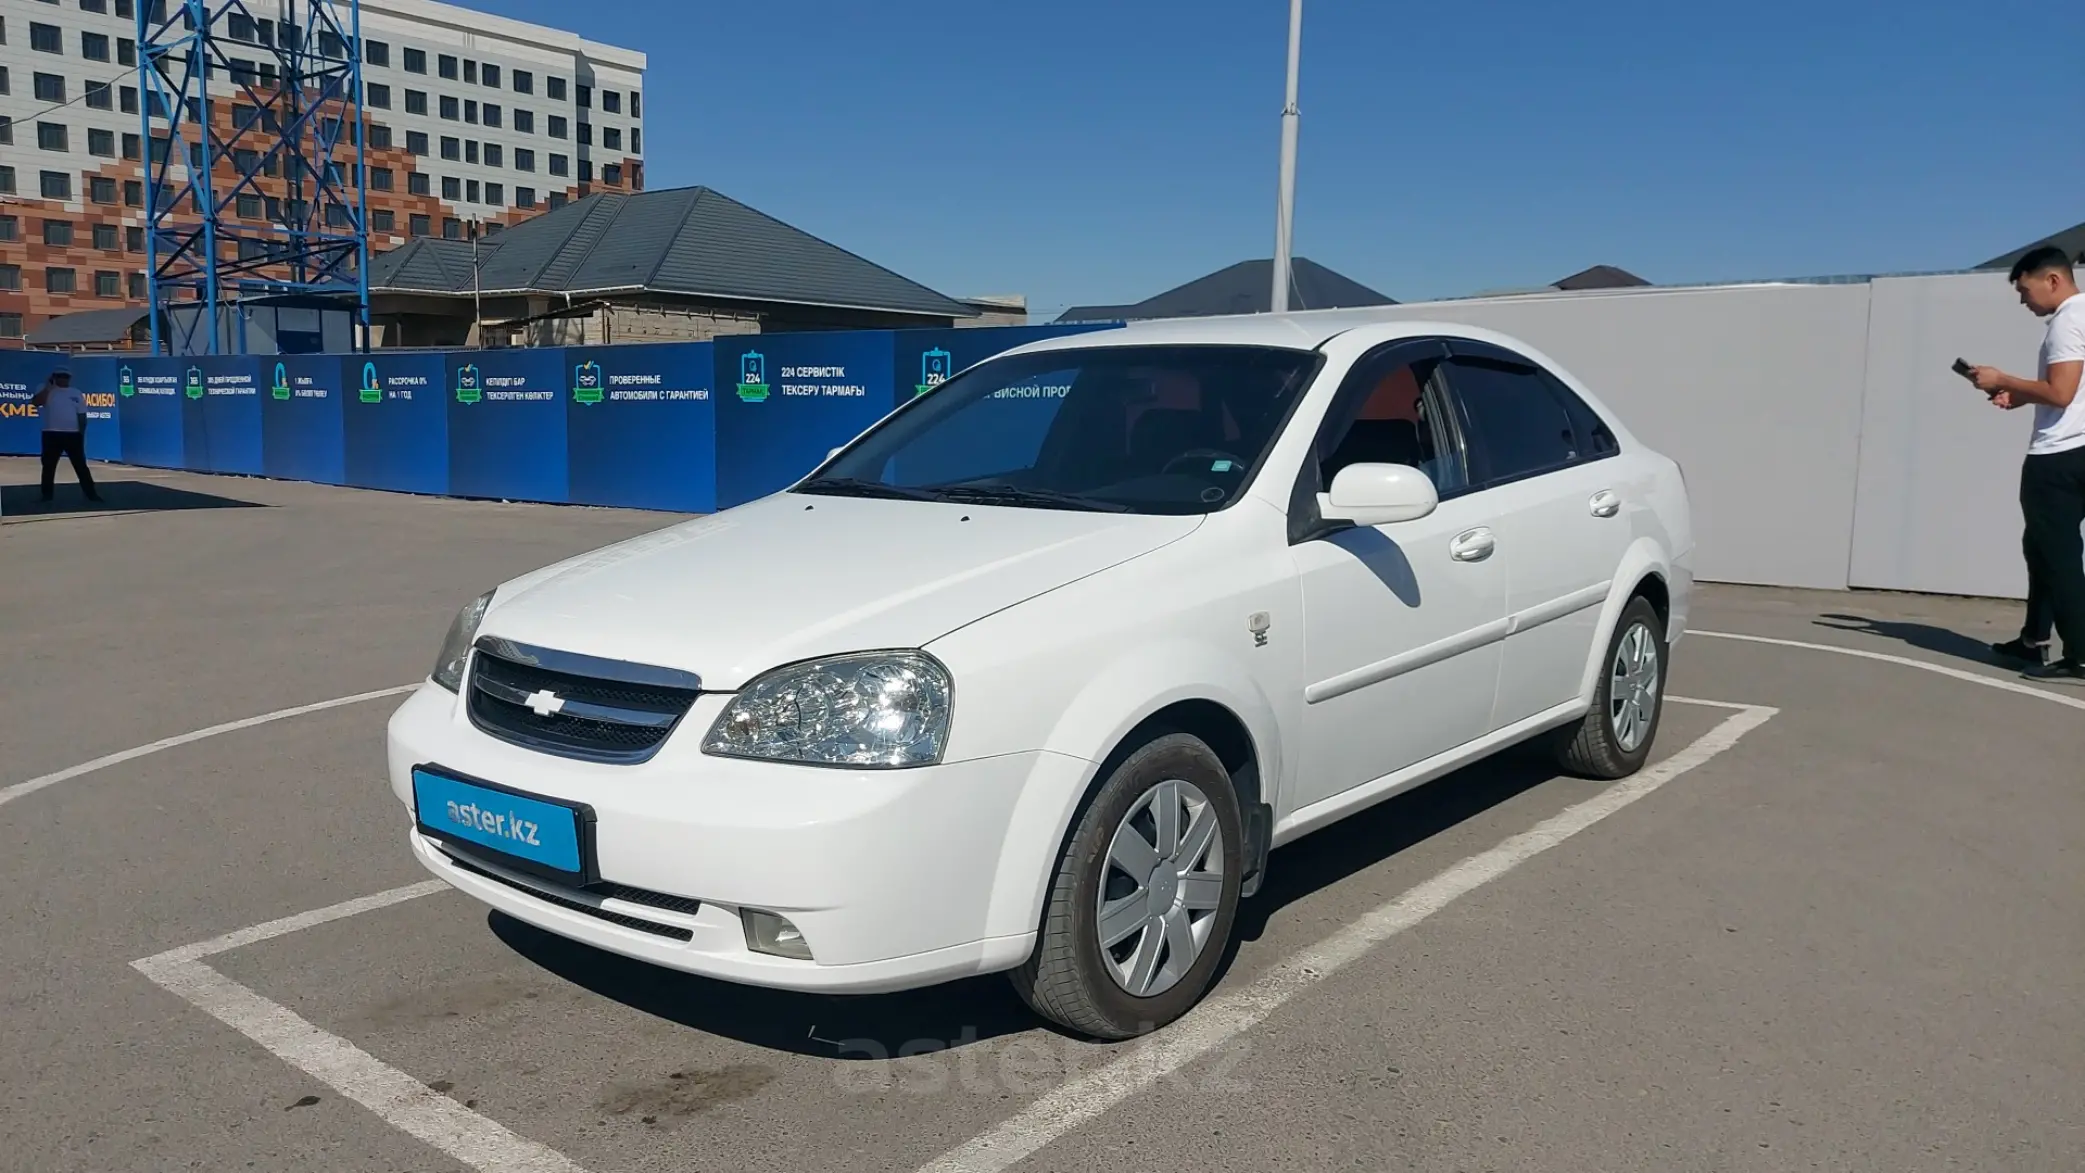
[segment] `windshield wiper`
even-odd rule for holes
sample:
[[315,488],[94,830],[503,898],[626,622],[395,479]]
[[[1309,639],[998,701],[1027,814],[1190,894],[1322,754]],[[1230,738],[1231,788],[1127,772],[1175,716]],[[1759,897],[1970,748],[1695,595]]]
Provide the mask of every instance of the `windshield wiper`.
[[1130,508],[1126,505],[1061,491],[1010,486],[943,485],[934,487],[932,491],[941,499],[971,503],[1115,512],[1126,512]]
[[938,500],[937,495],[923,490],[857,478],[824,477],[801,484],[795,491],[835,495],[930,501]]

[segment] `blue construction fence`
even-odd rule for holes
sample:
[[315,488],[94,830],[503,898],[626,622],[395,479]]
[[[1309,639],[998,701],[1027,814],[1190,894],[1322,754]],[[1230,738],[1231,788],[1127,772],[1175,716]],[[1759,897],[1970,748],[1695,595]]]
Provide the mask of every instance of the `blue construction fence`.
[[209,473],[249,475],[425,494],[711,513],[782,489],[901,403],[967,366],[1031,340],[1106,327],[1083,325],[741,335],[706,342],[532,349],[318,355],[147,357],[0,351],[0,454],[33,454],[40,449],[41,422],[29,400],[55,366],[66,364],[90,404],[86,446],[89,459]]

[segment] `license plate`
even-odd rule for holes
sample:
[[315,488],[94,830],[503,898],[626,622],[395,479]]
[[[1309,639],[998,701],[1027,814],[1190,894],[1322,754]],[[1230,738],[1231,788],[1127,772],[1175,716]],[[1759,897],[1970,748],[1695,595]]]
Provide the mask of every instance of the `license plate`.
[[470,854],[489,855],[494,862],[581,886],[592,881],[591,836],[593,817],[591,808],[528,794],[481,780],[469,780],[425,767],[416,767],[412,774],[417,822],[422,831]]

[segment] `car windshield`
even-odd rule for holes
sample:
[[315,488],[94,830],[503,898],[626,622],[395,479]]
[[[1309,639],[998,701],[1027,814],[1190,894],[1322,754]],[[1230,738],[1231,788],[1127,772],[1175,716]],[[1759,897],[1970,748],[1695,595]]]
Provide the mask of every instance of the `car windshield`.
[[1042,508],[1166,514],[1207,513],[1227,506],[1243,488],[1320,361],[1313,351],[1233,345],[1079,347],[991,359],[941,384],[870,432],[795,491]]

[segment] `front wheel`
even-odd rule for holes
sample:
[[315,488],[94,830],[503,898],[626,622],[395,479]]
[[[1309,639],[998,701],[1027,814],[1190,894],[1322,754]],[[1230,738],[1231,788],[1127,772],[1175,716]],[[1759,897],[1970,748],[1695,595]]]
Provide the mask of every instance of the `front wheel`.
[[1240,897],[1243,842],[1240,812],[1232,779],[1214,752],[1202,740],[1183,733],[1160,736],[1132,752],[1101,784],[1066,843],[1048,898],[1036,946],[1029,960],[1009,976],[1025,1002],[1039,1014],[1069,1029],[1104,1039],[1132,1038],[1175,1020],[1201,1000],[1229,943]]
[[1663,623],[1650,603],[1638,595],[1624,608],[1604,656],[1591,710],[1579,723],[1558,732],[1557,760],[1567,771],[1588,777],[1611,781],[1640,771],[1649,756],[1662,715],[1668,646]]

